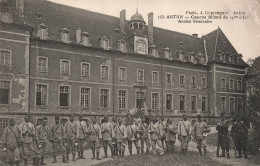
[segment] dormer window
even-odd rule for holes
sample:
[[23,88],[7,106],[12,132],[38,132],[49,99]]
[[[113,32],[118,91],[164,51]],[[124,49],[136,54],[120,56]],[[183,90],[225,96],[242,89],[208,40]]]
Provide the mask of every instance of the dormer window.
[[195,60],[194,55],[190,55],[190,61],[193,63],[195,63]]
[[233,60],[233,56],[231,54],[229,57],[229,62],[231,63],[235,62]]
[[48,27],[43,23],[41,23],[38,27],[38,34],[37,34],[39,38],[40,36],[40,39],[45,40],[48,38]]
[[150,54],[157,58],[159,57],[158,54],[158,50],[156,46],[154,45],[153,44],[150,48]]
[[106,50],[109,50],[109,41],[105,36],[103,37],[99,40],[100,44],[100,48],[101,47]]
[[126,53],[127,52],[126,49],[126,45],[125,41],[121,40],[120,39],[117,43],[117,47],[119,51]]
[[91,46],[90,41],[90,34],[86,33],[88,32],[83,32],[81,37],[82,43],[84,46],[89,46],[87,47]]
[[165,48],[163,52],[164,52],[164,57],[170,60],[172,59],[171,54],[171,52],[169,48],[167,48],[169,47]]
[[220,61],[225,61],[225,55],[226,54],[222,53],[220,55]]
[[179,60],[184,61],[184,56],[183,52],[179,52],[178,55]]
[[36,15],[37,20],[43,19],[42,18],[42,16],[40,12],[37,12]]
[[61,41],[64,43],[70,43],[70,41],[69,30],[66,28],[64,28],[60,30],[61,37]]
[[146,54],[147,53],[146,46],[146,41],[142,39],[138,39],[136,42],[136,53],[141,54]]

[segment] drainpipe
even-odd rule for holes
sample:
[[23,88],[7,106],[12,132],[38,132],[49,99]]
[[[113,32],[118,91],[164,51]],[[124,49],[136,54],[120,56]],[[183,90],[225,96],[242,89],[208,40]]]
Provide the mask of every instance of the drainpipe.
[[161,105],[162,113],[160,114],[164,115],[164,105],[163,107],[164,103],[164,92],[163,77],[163,59],[161,59],[161,88],[162,86],[161,91],[162,96],[161,99]]

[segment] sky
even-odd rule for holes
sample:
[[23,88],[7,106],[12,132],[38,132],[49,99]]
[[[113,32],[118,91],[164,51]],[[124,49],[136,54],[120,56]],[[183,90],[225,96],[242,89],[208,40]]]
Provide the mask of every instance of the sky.
[[[199,34],[199,37],[215,30],[219,26],[235,48],[237,52],[242,54],[245,61],[249,58],[254,58],[260,56],[260,0],[48,0],[50,1],[96,12],[117,17],[119,17],[119,13],[124,9],[126,10],[126,18],[128,21],[135,12],[138,7],[138,13],[142,15],[147,25],[148,22],[148,14],[153,11],[154,14],[154,26],[170,30],[188,34],[192,34],[194,33]],[[192,21],[191,16],[204,16],[208,17],[208,12],[227,12],[228,19],[223,19],[223,14],[221,19],[216,19],[212,20],[212,23],[178,23],[178,19],[167,19],[167,15],[183,15],[184,19],[187,17]],[[233,16],[237,16],[240,18],[230,19]],[[199,14],[185,14],[188,13],[196,12]],[[164,19],[158,18],[162,15],[164,15]],[[234,15],[234,12],[239,14]]]

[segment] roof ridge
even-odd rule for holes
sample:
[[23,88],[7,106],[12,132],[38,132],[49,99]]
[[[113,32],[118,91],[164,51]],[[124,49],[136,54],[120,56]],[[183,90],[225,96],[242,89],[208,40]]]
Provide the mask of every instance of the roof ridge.
[[220,29],[218,26],[216,37],[215,48],[214,49],[213,62],[215,59],[216,52],[218,41],[219,29]]

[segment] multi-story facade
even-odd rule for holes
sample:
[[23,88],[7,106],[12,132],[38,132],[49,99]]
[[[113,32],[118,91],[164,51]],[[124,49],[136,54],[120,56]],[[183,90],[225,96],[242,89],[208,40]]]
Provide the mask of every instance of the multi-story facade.
[[1,87],[0,110],[2,118],[11,112],[19,114],[28,112],[41,115],[66,114],[73,112],[86,114],[126,114],[128,110],[138,108],[147,108],[152,110],[152,114],[179,115],[186,113],[192,116],[199,113],[208,116],[218,116],[220,111],[224,111],[229,115],[233,115],[237,112],[243,112],[245,108],[245,90],[243,77],[247,66],[220,28],[200,38],[196,34],[190,35],[164,29],[153,27],[153,13],[148,14],[148,26],[145,22],[142,15],[136,12],[129,21],[125,19],[126,10],[121,10],[119,18],[58,4],[43,0],[20,0],[14,1],[6,0],[1,2],[1,43],[0,47],[1,55],[0,74]]

